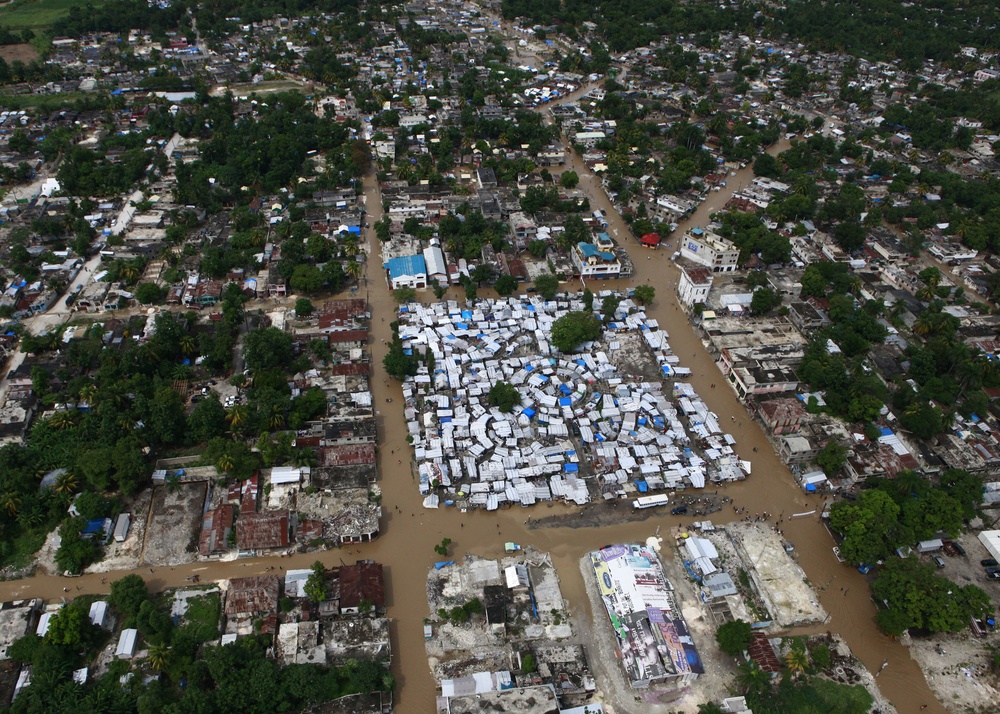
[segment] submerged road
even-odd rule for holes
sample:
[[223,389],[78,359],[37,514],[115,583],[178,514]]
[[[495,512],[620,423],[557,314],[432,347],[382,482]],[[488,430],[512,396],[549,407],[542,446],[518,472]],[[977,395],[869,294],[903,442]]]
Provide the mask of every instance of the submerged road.
[[[686,519],[661,513],[642,522],[623,522],[599,528],[530,528],[525,519],[576,511],[561,505],[491,512],[425,511],[412,473],[399,384],[384,377],[381,365],[397,306],[377,266],[362,280],[372,313],[370,342],[373,365],[372,388],[378,426],[378,461],[383,512],[381,537],[373,543],[319,553],[194,564],[169,568],[137,568],[152,590],[189,585],[187,578],[198,573],[202,582],[308,567],[318,558],[329,566],[368,557],[384,564],[393,654],[392,669],[398,680],[396,702],[400,713],[433,713],[436,690],[426,660],[422,630],[427,613],[426,576],[437,557],[432,548],[445,537],[453,539],[452,558],[468,552],[499,558],[508,539],[551,552],[571,610],[576,618],[603,617],[603,613],[591,613],[577,561],[587,552],[611,542],[644,541],[660,526],[661,532]],[[632,280],[608,282],[606,288],[626,288],[645,283],[656,286],[657,298],[645,311],[668,332],[671,349],[692,372],[690,382],[736,438],[738,452],[753,462],[753,473],[747,480],[724,488],[724,492],[749,511],[791,514],[820,508],[820,499],[803,493],[722,376],[675,300],[678,273],[667,250],[647,251],[629,238],[629,231],[590,171],[574,155],[566,166],[577,171],[593,208],[607,211],[610,229],[632,256],[636,271]],[[833,541],[816,515],[783,523],[786,538],[795,544],[801,563],[831,618],[826,629],[840,634],[873,673],[884,660],[889,663],[877,682],[900,712],[912,712],[927,704],[932,712],[947,711],[934,698],[917,666],[903,646],[878,632],[872,620],[875,611],[862,575],[837,562],[832,552]],[[0,600],[37,597],[54,600],[79,594],[107,592],[109,582],[125,574],[124,570],[71,579],[42,575],[0,584]],[[674,244],[688,227],[704,224],[751,175],[748,168],[729,178],[728,186],[708,199],[674,234]],[[380,266],[379,245],[372,227],[382,214],[375,174],[369,173],[363,182],[368,215],[369,265]],[[731,520],[732,510],[713,514],[714,523]],[[453,288],[448,299],[465,299]],[[714,643],[695,642],[700,647],[715,647]],[[786,147],[781,143],[769,150],[774,153]]]

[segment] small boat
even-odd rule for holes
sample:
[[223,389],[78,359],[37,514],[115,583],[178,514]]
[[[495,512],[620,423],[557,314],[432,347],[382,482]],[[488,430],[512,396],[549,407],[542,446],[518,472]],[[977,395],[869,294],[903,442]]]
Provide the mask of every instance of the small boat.
[[450,566],[454,564],[453,559],[448,561],[440,561],[436,562],[434,566],[436,570],[440,570],[446,567]]
[[505,552],[510,553],[517,552],[522,550],[521,546],[515,543],[511,542],[507,542],[505,545]]

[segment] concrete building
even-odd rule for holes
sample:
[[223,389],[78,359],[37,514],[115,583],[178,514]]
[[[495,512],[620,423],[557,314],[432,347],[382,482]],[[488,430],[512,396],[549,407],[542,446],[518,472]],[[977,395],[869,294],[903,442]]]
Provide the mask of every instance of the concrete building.
[[681,265],[681,274],[678,284],[678,296],[681,303],[689,307],[701,303],[707,303],[708,295],[710,291],[713,279],[712,273],[708,268]]
[[798,388],[798,380],[795,374],[791,369],[778,364],[763,363],[758,365],[745,367],[737,367],[728,375],[735,387],[740,398],[744,399],[751,394],[755,395],[773,393],[793,391]]
[[682,239],[681,248],[681,257],[706,267],[713,272],[732,272],[737,269],[739,258],[739,249],[729,240],[720,236],[709,230],[696,227],[689,230]]
[[618,278],[621,272],[621,262],[613,252],[606,250],[601,250],[592,243],[579,242],[572,253],[573,263],[583,278]]
[[391,288],[395,289],[405,287],[416,289],[426,288],[428,280],[427,269],[424,257],[420,255],[393,258],[386,262],[384,266],[387,272],[387,279]]
[[620,660],[626,676],[633,687],[643,687],[660,683],[673,683],[678,686],[692,681],[704,672],[699,657],[675,599],[673,590],[656,555],[644,545],[610,545],[589,554],[599,594],[607,609],[621,654]]

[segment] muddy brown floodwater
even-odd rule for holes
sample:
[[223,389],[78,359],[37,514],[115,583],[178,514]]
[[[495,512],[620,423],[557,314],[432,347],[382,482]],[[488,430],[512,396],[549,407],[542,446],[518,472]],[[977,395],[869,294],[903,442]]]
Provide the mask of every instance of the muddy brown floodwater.
[[[318,554],[328,566],[370,557],[385,566],[398,709],[405,714],[434,712],[436,690],[425,657],[422,624],[428,613],[425,584],[428,570],[438,558],[432,548],[446,537],[453,539],[452,557],[460,558],[467,552],[498,558],[506,540],[526,544],[551,552],[565,595],[576,617],[592,617],[578,561],[584,553],[612,542],[645,540],[659,527],[663,533],[676,523],[691,521],[661,513],[643,520],[621,522],[596,528],[532,528],[528,520],[575,512],[564,505],[492,512],[423,509],[411,467],[399,385],[383,376],[381,366],[396,308],[380,269],[375,267],[362,282],[372,310],[373,404],[390,407],[377,414],[383,513],[382,534],[375,542]],[[832,540],[816,516],[787,520],[791,514],[819,508],[820,501],[803,493],[725,381],[676,303],[677,272],[667,250],[646,251],[624,237],[629,233],[592,174],[574,157],[573,164],[594,208],[606,209],[612,231],[623,237],[622,244],[635,259],[635,278],[591,287],[625,288],[648,282],[657,288],[657,299],[646,311],[668,332],[672,350],[692,372],[691,380],[698,392],[736,438],[739,453],[753,462],[751,477],[722,491],[750,512],[785,514],[784,534],[795,545],[801,563],[811,582],[819,587],[822,604],[832,617],[826,628],[843,635],[856,654],[873,673],[887,660],[878,684],[900,712],[911,712],[928,703],[930,711],[946,711],[933,697],[919,669],[903,646],[878,632],[873,623],[874,610],[864,578],[855,570],[837,562],[832,552]],[[278,557],[138,570],[153,590],[186,585],[186,578],[197,573],[203,582],[310,566],[317,553]],[[35,597],[55,600],[80,594],[107,592],[108,583],[125,573],[117,572],[70,579],[42,575],[0,584],[0,599]],[[752,179],[749,169],[728,178],[729,187],[711,196],[672,237],[673,245],[689,226],[706,224],[710,213],[721,208],[736,188]],[[382,216],[374,175],[365,178],[371,263],[379,265],[379,249],[371,225]],[[717,524],[731,519],[732,509],[711,514]],[[788,147],[784,142],[770,149],[774,153]],[[455,289],[447,298],[463,299]]]

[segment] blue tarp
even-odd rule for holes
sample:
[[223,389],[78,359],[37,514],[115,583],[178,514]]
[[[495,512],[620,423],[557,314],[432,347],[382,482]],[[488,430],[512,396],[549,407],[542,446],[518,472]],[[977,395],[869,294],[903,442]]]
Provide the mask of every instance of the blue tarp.
[[572,394],[572,391],[568,385],[564,384],[563,384],[561,385],[560,386],[560,390],[563,394],[568,396]]
[[103,530],[105,519],[100,518],[88,521],[81,532],[83,534],[93,534],[101,532]]
[[462,309],[461,314],[462,319],[467,320],[471,320],[473,317],[472,311],[467,310],[463,310]]
[[562,407],[566,407],[571,406],[572,402],[571,398],[567,397],[563,397],[559,399],[559,405]]
[[640,493],[644,493],[648,492],[648,484],[643,480],[637,480],[635,481],[637,489]]
[[575,463],[568,463],[564,465],[564,472],[569,473],[575,473],[579,471],[579,465]]
[[526,417],[530,419],[534,417],[536,413],[534,409],[529,407],[530,408],[525,408],[522,412]]
[[889,436],[893,434],[892,430],[884,427],[879,429],[882,436]]

